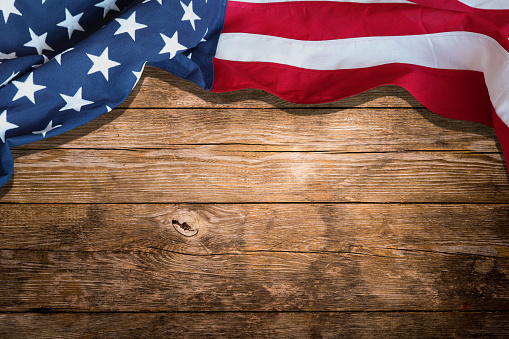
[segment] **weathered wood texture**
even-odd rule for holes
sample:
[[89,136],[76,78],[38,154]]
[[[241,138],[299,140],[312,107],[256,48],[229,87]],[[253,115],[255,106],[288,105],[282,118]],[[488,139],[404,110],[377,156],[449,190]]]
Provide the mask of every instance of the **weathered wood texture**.
[[494,130],[480,124],[463,121],[443,119],[424,109],[405,108],[397,109],[322,108],[304,109],[289,108],[285,110],[277,109],[116,109],[83,126],[60,135],[20,147],[24,149],[83,148],[94,149],[166,148],[178,145],[231,145],[253,151],[295,151],[380,152],[424,151],[453,150],[471,152],[500,152]]
[[[37,338],[138,338],[142,337],[157,338],[290,338],[479,338],[504,338],[509,330],[509,318],[507,313],[433,312],[349,313],[313,312],[285,313],[272,312],[262,313],[240,313],[236,312],[218,313],[197,313],[109,313],[97,313],[79,314],[73,313],[41,314],[33,313],[0,315],[0,336],[13,339],[30,337],[37,332]],[[15,327],[16,331],[9,331]]]
[[302,253],[263,251],[248,253],[215,254],[198,256],[171,252],[163,249],[151,249],[144,251],[122,251],[76,252],[21,250],[4,250],[0,251],[2,288],[11,292],[0,297],[0,307],[7,312],[23,312],[47,308],[58,311],[130,311],[134,309],[153,312],[170,311],[379,311],[417,310],[422,311],[460,311],[466,303],[471,311],[506,311],[509,307],[509,260],[505,258],[479,258],[471,256],[410,252],[391,250],[391,255],[352,253]]
[[[316,253],[345,253],[388,256],[392,257],[434,254],[439,255],[472,255],[484,258],[509,258],[509,247],[499,240],[506,239],[508,231],[509,204],[288,204],[272,203],[266,204],[12,204],[0,205],[0,215],[4,216],[0,230],[0,250],[73,251],[148,251],[155,249],[190,255],[214,255],[245,253],[261,251]],[[195,236],[185,238],[179,231],[183,224],[197,232]]]
[[33,152],[29,150],[15,151],[18,156],[12,185],[3,197],[4,202],[102,202],[106,203],[145,202],[373,202],[507,202],[509,198],[509,185],[501,154],[474,154],[459,152],[351,153],[319,152],[268,152],[244,151],[244,147],[207,145],[191,147],[175,147],[171,149],[129,150],[101,150],[67,149]]
[[284,337],[466,337],[509,336],[509,178],[493,129],[474,123],[449,120],[432,114],[401,89],[389,85],[337,102],[321,105],[294,105],[253,89],[221,95],[208,93],[154,68],[148,68],[136,89],[119,108],[71,132],[14,150],[16,175],[0,191],[0,337],[90,337]]

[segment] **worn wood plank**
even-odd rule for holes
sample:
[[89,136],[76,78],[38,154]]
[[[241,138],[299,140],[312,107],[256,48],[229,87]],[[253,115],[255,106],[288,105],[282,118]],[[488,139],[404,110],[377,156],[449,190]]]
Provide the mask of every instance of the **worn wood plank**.
[[364,153],[308,152],[258,152],[251,146],[246,146],[244,151],[240,145],[210,145],[191,147],[177,147],[165,149],[117,150],[54,149],[45,151],[16,150],[15,174],[11,182],[0,189],[1,202],[59,202],[63,203],[82,202],[106,203],[143,202],[350,202],[507,202],[509,197],[509,181],[501,154],[479,154],[444,152]]
[[43,314],[37,313],[15,314],[0,314],[0,336],[13,339],[20,338],[53,338],[57,337],[76,338],[200,338],[334,338],[340,337],[345,338],[452,338],[504,337],[509,331],[509,317],[507,313],[443,312],[348,313],[319,312],[279,313],[275,312],[261,313],[241,313],[231,312],[205,313],[127,313]]
[[25,145],[24,149],[65,148],[95,148],[99,149],[126,148],[162,148],[174,145],[197,144],[238,144],[249,145],[269,151],[318,151],[322,150],[352,152],[375,152],[421,150],[456,150],[486,152],[500,152],[494,129],[477,123],[454,120],[440,117],[426,110],[406,109],[359,109],[262,109],[258,110],[244,109],[233,110],[217,109],[139,109],[115,110],[81,127],[42,141]]
[[[267,107],[301,107],[303,106],[286,102],[275,96],[259,90],[244,90],[228,93],[214,93],[208,92],[191,82],[183,80],[160,69],[147,66],[138,84],[128,97],[119,107],[126,108],[136,108],[157,107],[161,108],[176,107],[218,107],[241,108],[252,107],[256,108]],[[382,86],[361,94],[331,103],[315,105],[306,105],[310,107],[422,107],[422,105],[405,90],[396,86]]]
[[[407,256],[414,252],[422,254],[462,254],[470,256],[509,258],[509,204],[492,205],[408,204],[225,204],[221,205],[197,204],[138,204],[132,205],[108,204],[0,204],[0,249],[63,251],[144,251],[156,249],[195,255],[228,254],[262,251],[313,253],[311,252],[338,252],[393,256]],[[192,237],[180,232],[184,225],[197,232]]]
[[168,311],[384,311],[411,310],[432,311],[461,310],[466,302],[470,311],[496,311],[509,309],[509,258],[481,258],[473,256],[408,252],[404,255],[371,255],[348,253],[322,253],[262,252],[216,255],[190,255],[155,249],[144,251],[100,251],[96,252],[70,251],[0,250],[0,308],[4,312],[24,312],[39,308],[62,311],[143,311],[147,312]]

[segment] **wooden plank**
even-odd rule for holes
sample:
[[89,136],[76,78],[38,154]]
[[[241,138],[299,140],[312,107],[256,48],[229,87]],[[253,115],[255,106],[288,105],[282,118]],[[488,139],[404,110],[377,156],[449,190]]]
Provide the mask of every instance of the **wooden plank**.
[[505,337],[509,331],[509,317],[507,313],[445,312],[344,313],[320,312],[279,313],[275,312],[263,313],[243,313],[229,312],[205,313],[129,313],[41,314],[37,313],[15,314],[0,314],[0,336],[13,339],[20,338],[53,338],[57,337],[72,338],[199,338],[322,338],[430,338],[453,337],[458,338]]
[[267,151],[311,151],[374,152],[421,150],[454,150],[488,152],[500,152],[494,129],[480,124],[443,118],[425,110],[407,109],[262,109],[258,110],[246,109],[231,110],[217,109],[131,109],[127,110],[115,110],[81,127],[57,136],[23,146],[24,149],[64,148],[98,148],[102,149],[143,148],[163,148],[175,145],[195,144],[239,144],[256,146]]
[[[470,204],[466,205],[360,204],[225,204],[221,205],[185,204],[170,205],[164,204],[76,204],[0,204],[0,249],[24,249],[54,251],[144,251],[156,249],[193,255],[230,254],[263,251],[312,253],[317,252],[338,252],[390,256],[407,256],[415,254],[451,254],[477,256],[484,260],[490,257],[509,258],[509,235],[506,228],[509,217],[509,204],[491,205]],[[192,235],[181,233],[183,225],[197,232]]]
[[[198,107],[259,108],[264,107],[303,107],[282,100],[275,96],[259,90],[244,90],[228,93],[214,93],[208,92],[191,82],[183,80],[160,69],[147,66],[138,84],[129,96],[119,107],[141,108]],[[306,106],[310,107],[424,107],[405,90],[396,86],[382,86],[361,94],[332,103]]]
[[386,311],[410,310],[431,311],[461,310],[466,303],[471,311],[496,311],[509,309],[509,258],[480,258],[476,256],[415,253],[388,256],[347,253],[320,253],[262,252],[216,255],[190,255],[155,249],[143,251],[99,251],[95,252],[75,251],[64,252],[58,251],[0,250],[0,309],[4,312],[24,312],[36,309],[59,311],[104,311],[108,312],[159,311]]
[[0,189],[1,202],[119,203],[136,202],[142,203],[153,202],[218,202],[414,202],[437,202],[506,203],[509,197],[509,181],[501,154],[478,154],[447,152],[364,153],[294,152],[258,152],[248,145],[244,151],[240,145],[210,145],[203,146],[148,150],[106,150],[54,149],[45,151],[15,150],[15,174],[9,183]]

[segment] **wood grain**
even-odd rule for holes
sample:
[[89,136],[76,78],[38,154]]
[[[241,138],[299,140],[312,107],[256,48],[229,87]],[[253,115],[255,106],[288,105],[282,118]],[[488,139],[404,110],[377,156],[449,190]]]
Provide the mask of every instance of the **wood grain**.
[[509,181],[501,154],[479,154],[447,152],[361,153],[309,152],[267,152],[247,146],[243,149],[237,145],[208,145],[189,147],[184,146],[165,149],[116,150],[55,149],[44,151],[16,150],[15,174],[11,186],[7,185],[0,189],[2,202],[59,202],[63,203],[82,202],[106,203],[147,202],[341,202],[506,202],[509,197]]
[[259,252],[217,255],[188,255],[158,249],[143,251],[65,251],[0,250],[0,274],[2,278],[2,292],[0,296],[0,308],[5,312],[24,312],[41,308],[59,311],[94,311],[121,312],[134,310],[148,312],[171,311],[289,311],[396,311],[400,310],[429,311],[461,310],[465,302],[472,311],[504,311],[509,307],[509,258],[483,258],[435,253],[384,256],[353,253],[321,253]]
[[135,337],[166,338],[245,338],[249,337],[264,338],[399,338],[416,337],[423,338],[454,337],[458,338],[503,337],[509,330],[509,318],[507,313],[450,312],[428,312],[358,313],[338,312],[260,313],[217,312],[211,313],[86,313],[82,314],[70,313],[44,314],[33,313],[17,314],[0,314],[0,336],[13,339],[30,337],[36,332],[38,338],[131,338]]
[[137,87],[118,109],[65,134],[15,149],[15,175],[0,191],[0,337],[12,338],[237,337],[323,338],[344,337],[506,337],[509,332],[509,177],[493,129],[479,124],[450,120],[434,115],[398,86],[383,86],[337,102],[317,105],[295,105],[255,89],[214,95],[154,67],[147,67]]
[[424,150],[428,151],[453,150],[479,152],[500,152],[494,129],[480,124],[443,118],[423,109],[335,109],[331,108],[301,109],[289,108],[284,110],[276,109],[144,109],[115,110],[81,127],[57,136],[23,146],[24,149],[68,148],[118,149],[141,148],[165,148],[177,145],[234,144],[270,151],[312,151],[369,152],[408,151]]
[[[192,107],[215,107],[244,108],[291,107],[302,107],[304,106],[286,102],[279,98],[263,91],[250,89],[227,93],[216,93],[206,92],[200,87],[188,81],[181,79],[155,67],[147,66],[137,86],[125,101],[118,107],[125,108],[143,108]],[[424,107],[405,90],[396,86],[382,86],[364,93],[327,104],[311,105],[305,105],[307,107]]]
[[[508,204],[438,204],[270,204],[128,204],[10,204],[0,205],[0,215],[5,216],[0,221],[0,249],[60,251],[148,251],[156,249],[192,255],[232,254],[262,251],[311,253],[316,252],[352,253],[398,257],[432,254],[477,256],[482,259],[491,258],[509,258]],[[178,232],[178,225],[185,223],[197,231],[196,235],[187,237]]]

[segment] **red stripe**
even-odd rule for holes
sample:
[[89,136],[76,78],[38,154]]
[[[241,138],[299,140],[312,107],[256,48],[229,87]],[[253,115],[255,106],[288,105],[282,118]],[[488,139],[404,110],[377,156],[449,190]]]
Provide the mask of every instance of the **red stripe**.
[[371,36],[391,36],[424,34],[463,30],[492,36],[509,49],[509,43],[497,27],[488,21],[471,14],[445,10],[437,11],[436,9],[407,4],[368,4],[312,1],[258,4],[229,1],[227,6],[224,33],[235,33],[240,32],[267,35],[302,40],[327,40]]
[[507,37],[509,37],[509,10],[503,10],[483,9],[473,8],[465,4],[455,0],[442,1],[432,0],[412,0],[414,3],[425,6],[433,8],[437,8],[457,11],[462,12],[471,13],[483,17],[498,27],[503,33]]
[[223,92],[248,88],[258,88],[276,95],[287,101],[304,104],[330,102],[354,95],[381,85],[398,85],[406,89],[420,102],[434,112],[442,116],[463,120],[473,121],[493,126],[491,114],[485,114],[491,112],[491,103],[482,73],[471,71],[433,69],[420,66],[401,64],[391,64],[359,69],[324,71],[308,70],[285,65],[254,62],[237,62],[214,59],[214,65],[216,76],[212,92]]

